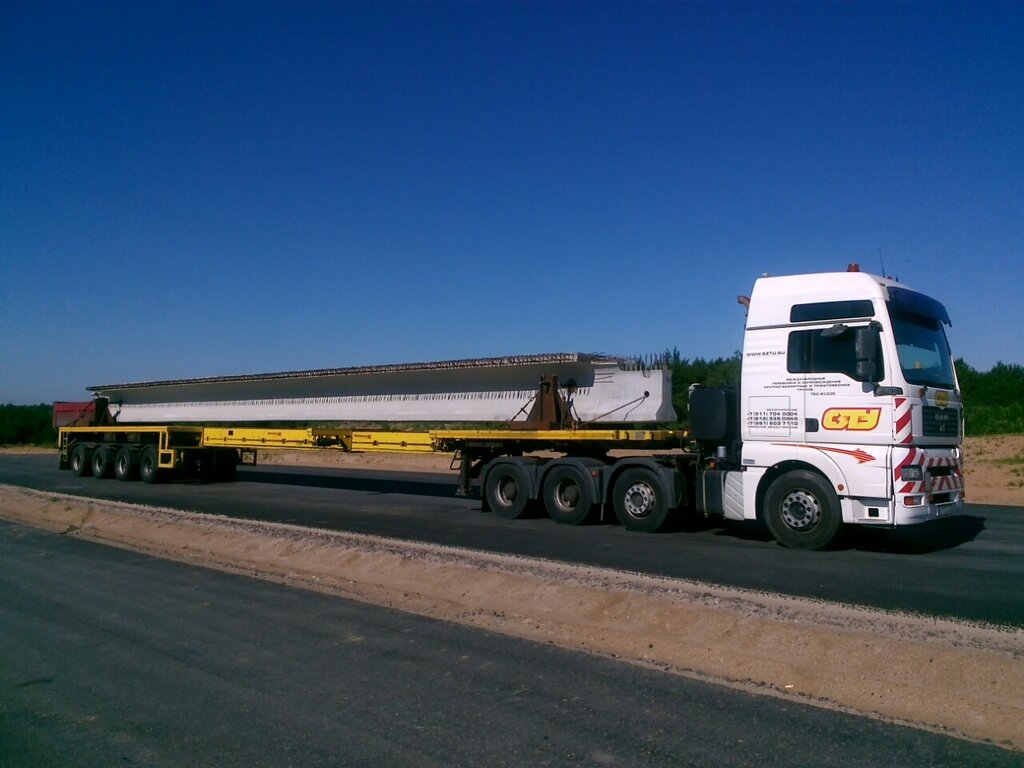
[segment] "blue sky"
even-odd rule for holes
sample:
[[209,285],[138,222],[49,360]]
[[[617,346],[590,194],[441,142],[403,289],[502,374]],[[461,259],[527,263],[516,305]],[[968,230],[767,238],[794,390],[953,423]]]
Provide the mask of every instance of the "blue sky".
[[1024,4],[590,4],[127,2],[57,4],[7,1],[0,6],[0,403],[88,398],[85,386],[112,382],[553,351],[648,353],[676,347],[687,357],[725,357],[741,347],[744,312],[734,301],[760,274],[842,270],[851,262],[893,275],[947,303],[954,352],[975,367],[1024,362],[1024,45]]

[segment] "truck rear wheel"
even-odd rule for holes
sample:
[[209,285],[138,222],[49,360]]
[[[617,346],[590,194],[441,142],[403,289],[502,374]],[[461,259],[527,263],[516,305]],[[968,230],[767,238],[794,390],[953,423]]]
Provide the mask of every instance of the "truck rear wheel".
[[779,543],[788,548],[806,550],[819,550],[827,547],[838,539],[842,528],[842,519],[838,497],[826,479],[814,472],[806,470],[795,470],[782,475],[770,485],[765,497],[765,521],[771,533]]
[[84,444],[76,444],[71,451],[69,462],[71,470],[76,476],[81,477],[91,472],[90,461],[91,457],[89,449]]
[[97,478],[108,478],[112,475],[113,465],[111,452],[108,447],[100,446],[94,450],[91,461],[91,465],[92,475]]
[[123,446],[117,452],[114,459],[114,474],[117,479],[123,481],[133,480],[137,472],[137,468],[132,451],[129,447]]
[[141,480],[145,483],[150,484],[158,482],[160,478],[160,472],[158,464],[158,456],[156,448],[152,446],[147,446],[141,453],[139,459],[139,472]]
[[524,468],[520,465],[506,462],[497,465],[488,472],[484,489],[485,497],[489,507],[498,515],[505,518],[514,519],[522,517],[527,511],[529,504],[528,479]]
[[577,466],[563,465],[552,468],[545,479],[543,489],[543,495],[545,507],[550,517],[559,523],[573,525],[579,525],[591,518],[595,507],[594,496],[590,479]]
[[654,470],[644,467],[633,467],[624,471],[614,483],[612,503],[617,517],[626,530],[645,532],[654,532],[661,528],[669,514],[668,492],[662,479]]

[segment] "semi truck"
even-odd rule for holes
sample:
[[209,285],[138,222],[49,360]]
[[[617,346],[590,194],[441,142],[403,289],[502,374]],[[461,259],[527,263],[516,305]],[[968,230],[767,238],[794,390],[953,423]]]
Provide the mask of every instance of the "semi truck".
[[[458,494],[469,495],[479,480],[483,509],[514,520],[540,508],[558,523],[576,525],[613,516],[629,531],[653,532],[664,528],[674,515],[684,513],[763,522],[781,545],[797,549],[823,550],[836,542],[846,526],[894,528],[957,514],[963,510],[963,408],[945,328],[951,321],[942,303],[893,279],[863,272],[854,263],[844,272],[759,277],[750,295],[738,299],[747,310],[738,386],[688,388],[688,429],[664,428],[661,423],[673,420],[670,371],[653,371],[600,356],[565,354],[94,386],[89,423],[59,426],[60,467],[79,474],[155,483],[176,473],[191,472],[220,481],[234,478],[239,463],[256,463],[258,451],[278,449],[452,453]],[[388,428],[305,425],[302,420],[322,419],[388,421]],[[458,428],[404,429],[391,424],[424,420],[460,423]]]

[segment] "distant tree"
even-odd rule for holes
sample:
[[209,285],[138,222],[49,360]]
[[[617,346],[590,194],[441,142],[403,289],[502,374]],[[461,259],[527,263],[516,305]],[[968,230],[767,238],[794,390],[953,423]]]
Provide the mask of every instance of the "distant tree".
[[56,432],[52,426],[52,406],[43,404],[27,406],[0,405],[0,445],[54,445],[56,441]]
[[689,388],[695,384],[707,386],[734,386],[739,383],[741,355],[738,351],[728,358],[718,358],[707,360],[700,358],[689,359],[682,356],[677,347],[638,363],[646,367],[669,369],[672,374],[672,402],[682,424],[686,422],[688,396]]
[[979,372],[960,358],[955,363],[964,401],[966,433],[972,435],[1024,433],[1024,366],[998,362],[987,372]]

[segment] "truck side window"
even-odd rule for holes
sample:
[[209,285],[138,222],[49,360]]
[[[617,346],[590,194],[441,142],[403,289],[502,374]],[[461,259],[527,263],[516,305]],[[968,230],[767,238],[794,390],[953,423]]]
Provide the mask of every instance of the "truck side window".
[[870,299],[852,300],[797,304],[792,307],[790,313],[790,321],[795,323],[800,322],[816,322],[828,320],[836,320],[873,317],[875,313],[873,305]]
[[[842,373],[855,380],[859,380],[857,373],[857,362],[854,333],[849,331],[837,337],[828,338],[823,335],[824,329],[795,331],[790,333],[788,345],[787,370],[791,373]],[[875,363],[880,374],[882,370],[882,362],[879,358]]]

